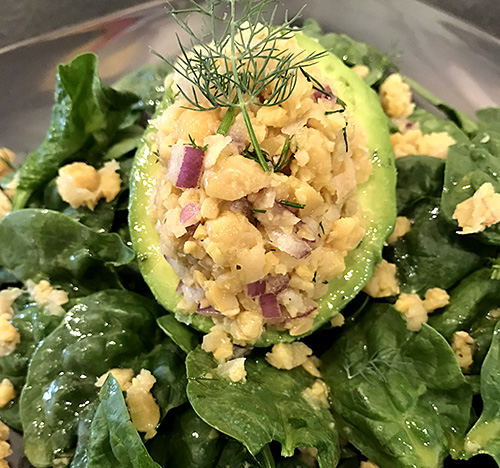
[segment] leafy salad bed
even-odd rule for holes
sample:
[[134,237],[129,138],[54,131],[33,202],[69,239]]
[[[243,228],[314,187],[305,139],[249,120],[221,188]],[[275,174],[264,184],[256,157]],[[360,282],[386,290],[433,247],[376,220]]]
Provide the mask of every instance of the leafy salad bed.
[[[169,69],[164,65],[144,68],[109,87],[102,84],[97,74],[97,58],[87,53],[59,67],[52,120],[45,140],[21,167],[12,212],[0,222],[0,287],[18,286],[25,291],[15,300],[13,322],[22,340],[12,353],[0,359],[0,380],[6,378],[14,384],[18,397],[0,412],[0,419],[23,433],[26,454],[36,467],[191,467],[195,468],[250,467],[307,467],[316,463],[299,447],[316,447],[319,467],[358,467],[367,458],[383,467],[437,467],[450,458],[469,459],[477,454],[489,454],[500,464],[500,314],[491,313],[500,307],[500,286],[497,262],[500,228],[497,224],[474,236],[458,236],[452,210],[487,181],[500,193],[500,109],[485,109],[477,112],[477,123],[413,84],[413,89],[444,113],[441,118],[418,107],[410,117],[425,132],[446,131],[458,142],[449,149],[446,161],[418,154],[397,160],[398,178],[397,195],[398,213],[412,220],[411,232],[384,250],[384,258],[396,264],[402,292],[424,292],[433,286],[448,290],[451,304],[433,314],[419,332],[408,331],[402,314],[393,307],[395,299],[373,300],[361,292],[343,312],[347,323],[341,328],[323,328],[305,341],[322,360],[321,375],[330,388],[330,409],[301,397],[316,379],[299,367],[286,372],[270,366],[264,358],[265,350],[253,349],[246,357],[247,382],[232,382],[215,373],[217,362],[199,348],[200,336],[159,307],[141,278],[131,246],[127,221],[128,175],[148,118],[161,98],[163,80]],[[71,207],[60,198],[54,181],[60,167],[72,161],[84,161],[98,168],[113,158],[120,163],[122,191],[111,203],[100,202],[94,210]],[[155,437],[145,442],[131,422],[121,389],[111,376],[100,390],[95,379],[114,367],[151,370],[157,381],[152,391],[161,411],[161,424]],[[315,22],[307,21],[304,30],[349,65],[367,65],[370,70],[364,81],[375,89],[396,68],[390,59],[370,46],[337,34],[323,34]],[[43,279],[70,293],[64,316],[52,316],[31,300],[23,282]],[[466,331],[478,342],[472,367],[464,376],[449,342],[456,331]],[[14,177],[13,173],[1,180],[3,187]]]

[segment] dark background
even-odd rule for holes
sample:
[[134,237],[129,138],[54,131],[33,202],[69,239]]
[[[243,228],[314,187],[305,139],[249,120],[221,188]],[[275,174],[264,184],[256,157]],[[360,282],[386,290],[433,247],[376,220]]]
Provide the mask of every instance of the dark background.
[[[161,4],[163,0],[34,0],[0,0],[0,49],[27,39],[46,34],[66,26],[77,25],[123,9],[139,7],[143,4]],[[500,0],[420,0],[468,21],[489,34],[495,36],[500,39]],[[310,5],[321,1],[334,5],[335,0],[306,0]]]

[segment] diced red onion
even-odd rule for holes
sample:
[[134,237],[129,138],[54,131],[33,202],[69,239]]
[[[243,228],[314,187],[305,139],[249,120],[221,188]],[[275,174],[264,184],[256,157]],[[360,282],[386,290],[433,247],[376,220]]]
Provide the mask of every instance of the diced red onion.
[[249,297],[256,297],[260,296],[266,292],[266,282],[261,280],[246,285],[246,292]]
[[252,218],[254,213],[253,214],[253,209],[251,203],[245,198],[241,198],[236,200],[231,203],[231,211],[235,212],[239,212],[248,218]]
[[275,318],[280,317],[281,313],[279,304],[278,303],[276,295],[267,293],[259,296],[259,304],[261,308],[263,317],[266,318]]
[[178,284],[176,288],[176,292],[177,294],[181,294],[182,292],[183,285],[183,281],[181,279],[178,283]]
[[272,244],[282,251],[296,258],[300,259],[305,257],[311,252],[312,248],[306,241],[302,240],[291,234],[287,234],[279,231],[269,231],[268,234]]
[[271,275],[266,278],[266,292],[277,295],[284,290],[289,287],[289,277],[286,275]]
[[316,90],[314,90],[313,95],[313,97],[316,102],[320,99],[326,100],[328,101],[332,101],[332,103],[336,103],[337,98],[333,93],[330,86],[326,85],[323,89],[329,94],[326,94],[323,92]]
[[203,150],[186,145],[174,145],[171,149],[171,151],[166,174],[169,180],[178,188],[195,188],[198,186],[203,164],[205,154]]
[[201,308],[200,306],[199,306],[196,312],[197,313],[201,315],[208,316],[216,316],[221,315],[221,312],[217,311],[214,307],[210,306]]
[[188,226],[195,224],[197,221],[197,215],[200,211],[201,208],[199,204],[194,202],[190,202],[184,206],[181,211],[179,221],[181,225]]
[[406,121],[405,128],[407,130],[409,130],[415,127],[415,124],[413,122],[409,121],[407,123]]

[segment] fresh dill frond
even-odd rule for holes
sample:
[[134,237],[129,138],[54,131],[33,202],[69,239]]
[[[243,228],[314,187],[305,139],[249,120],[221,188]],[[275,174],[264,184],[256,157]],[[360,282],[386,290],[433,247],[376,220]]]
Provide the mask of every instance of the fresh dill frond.
[[304,204],[298,203],[284,200],[280,200],[279,202],[281,205],[291,207],[301,209],[303,209],[307,206]]
[[192,137],[189,133],[188,138],[192,147],[199,150],[206,151],[208,147],[208,145],[201,146],[196,143],[193,137]]
[[293,156],[293,154],[289,157],[288,158],[288,154],[290,150],[291,141],[292,141],[294,135],[287,137],[284,144],[279,158],[274,168],[275,173],[276,172],[281,172],[290,162]]
[[[265,171],[272,170],[265,158],[254,131],[248,109],[249,105],[264,106],[275,106],[287,100],[295,88],[298,71],[315,64],[326,52],[312,53],[293,53],[287,50],[280,50],[279,43],[292,37],[292,24],[300,15],[302,11],[291,18],[286,17],[282,25],[272,26],[277,10],[277,6],[268,11],[273,0],[249,0],[242,2],[235,0],[208,0],[205,6],[199,5],[195,0],[191,0],[190,8],[174,10],[171,13],[176,22],[190,36],[190,46],[186,47],[178,37],[178,41],[181,52],[177,62],[173,63],[165,58],[173,67],[175,71],[185,79],[191,89],[180,88],[180,92],[189,103],[194,110],[202,111],[220,108],[229,108],[218,132],[226,134],[237,110],[241,111],[257,160]],[[201,15],[205,20],[205,33],[196,34],[189,24],[189,17],[193,14]],[[230,10],[221,14],[217,14],[218,6],[222,3],[226,4]],[[236,3],[243,4],[242,14],[237,15]],[[265,99],[261,96],[265,90],[269,94]]]

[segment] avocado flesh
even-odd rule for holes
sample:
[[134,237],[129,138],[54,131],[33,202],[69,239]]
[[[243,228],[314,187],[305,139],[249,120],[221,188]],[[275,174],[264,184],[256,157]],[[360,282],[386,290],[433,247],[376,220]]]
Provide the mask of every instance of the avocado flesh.
[[[318,314],[315,318],[313,328],[304,335],[292,336],[287,331],[265,330],[255,346],[267,346],[281,342],[291,342],[311,333],[329,321],[352,299],[358,294],[373,274],[375,265],[380,262],[382,249],[386,238],[393,230],[396,214],[395,196],[396,174],[394,156],[390,142],[386,118],[375,92],[370,88],[336,56],[328,54],[317,62],[322,74],[336,82],[336,91],[346,104],[349,112],[365,130],[372,163],[372,173],[368,181],[357,186],[357,198],[368,222],[366,235],[361,242],[345,259],[346,268],[343,274],[329,281],[328,291],[318,302]],[[146,135],[142,146],[137,153],[131,175],[131,186],[129,220],[132,240],[142,275],[160,304],[175,315],[177,319],[205,333],[209,332],[213,325],[212,319],[198,314],[187,315],[177,308],[180,297],[176,292],[179,279],[160,252],[159,239],[154,220],[148,215],[149,197],[152,193],[157,171],[160,167],[150,146]],[[301,33],[296,33],[297,42],[308,52],[324,50],[317,41]],[[160,113],[175,100],[171,91],[167,90],[162,104],[156,113]]]

